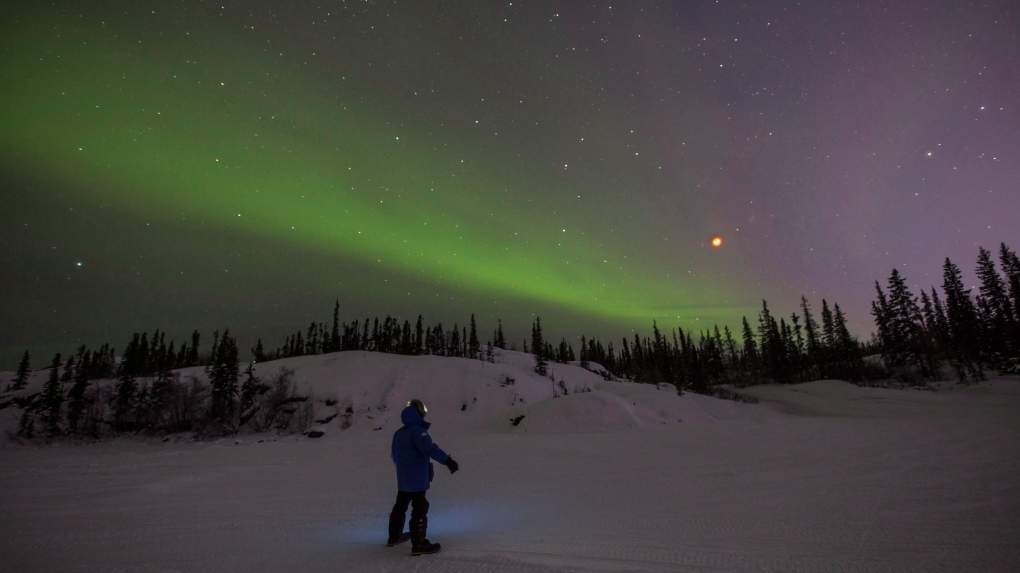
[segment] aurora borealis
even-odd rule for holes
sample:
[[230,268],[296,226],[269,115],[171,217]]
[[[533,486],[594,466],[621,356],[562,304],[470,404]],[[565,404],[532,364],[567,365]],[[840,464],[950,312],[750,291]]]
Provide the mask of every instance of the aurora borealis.
[[3,20],[4,127],[0,139],[4,190],[3,325],[0,349],[5,364],[24,348],[51,350],[123,339],[130,331],[160,327],[174,334],[228,326],[243,337],[275,337],[325,316],[338,296],[346,318],[389,314],[462,323],[474,311],[485,333],[500,316],[517,340],[537,313],[555,336],[585,333],[614,337],[658,323],[696,328],[753,315],[762,297],[788,312],[801,294],[841,302],[860,334],[867,333],[870,283],[898,265],[916,284],[935,283],[945,255],[969,264],[978,244],[1018,243],[1020,87],[1017,8],[1007,1],[966,9],[949,2],[794,7],[779,3],[359,2],[290,6],[259,2],[191,3],[112,2],[92,5],[20,3]]

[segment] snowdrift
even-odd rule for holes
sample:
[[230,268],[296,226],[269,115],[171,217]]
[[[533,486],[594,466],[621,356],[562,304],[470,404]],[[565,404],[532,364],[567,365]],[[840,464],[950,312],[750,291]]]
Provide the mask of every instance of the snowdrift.
[[[741,415],[747,417],[750,406],[692,394],[678,396],[674,386],[637,384],[611,379],[597,363],[587,365],[550,363],[547,377],[534,373],[534,356],[523,352],[497,350],[494,363],[471,359],[436,356],[411,356],[363,351],[347,351],[282,359],[257,364],[256,375],[266,383],[289,370],[297,394],[308,397],[315,429],[326,434],[376,432],[399,427],[399,412],[412,397],[427,402],[432,420],[441,420],[443,428],[489,433],[591,433],[626,431],[691,422],[709,422]],[[40,391],[48,375],[47,369],[34,372],[26,389],[15,394],[24,397]],[[0,411],[0,428],[13,432],[17,422],[17,408],[9,406]],[[185,383],[193,377],[206,381],[203,367],[178,369],[180,380]],[[9,402],[15,393],[4,393],[4,400]],[[116,384],[109,380],[97,384]]]
[[[429,420],[440,421],[444,429],[486,433],[518,433],[563,434],[616,432],[683,425],[696,427],[721,421],[760,422],[789,417],[884,417],[924,413],[933,408],[953,408],[955,391],[930,392],[861,387],[833,379],[793,385],[763,385],[734,390],[741,394],[757,398],[762,404],[754,405],[689,393],[679,396],[673,386],[642,384],[613,380],[598,363],[588,365],[549,363],[547,377],[535,374],[532,354],[497,349],[494,363],[471,359],[428,355],[413,356],[362,351],[348,351],[288,358],[257,364],[256,375],[264,382],[270,382],[282,372],[289,371],[297,394],[307,398],[314,430],[324,434],[388,432],[400,427],[399,412],[411,398],[421,399],[429,406]],[[34,371],[25,390],[0,393],[0,429],[14,433],[19,415],[12,399],[39,392],[48,376],[48,370]],[[204,381],[206,376],[202,366],[177,370],[183,383],[194,377]],[[13,373],[0,373],[0,380],[13,378]]]
[[299,393],[308,393],[315,402],[315,419],[330,421],[319,425],[328,431],[377,431],[399,427],[399,412],[410,398],[419,398],[428,405],[430,419],[441,420],[444,428],[488,432],[540,432],[573,433],[617,431],[678,422],[685,397],[679,397],[673,387],[638,386],[627,382],[605,381],[601,375],[574,364],[550,364],[548,377],[534,373],[534,360],[530,354],[511,351],[497,351],[495,363],[469,359],[434,356],[409,356],[360,351],[347,351],[323,355],[289,358],[258,365],[259,376],[272,376],[282,368],[291,369]]

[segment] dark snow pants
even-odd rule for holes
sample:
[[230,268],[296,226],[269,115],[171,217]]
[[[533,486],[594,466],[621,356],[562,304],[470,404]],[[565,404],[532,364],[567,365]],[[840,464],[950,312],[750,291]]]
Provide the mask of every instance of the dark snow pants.
[[426,491],[416,492],[410,492],[398,491],[397,497],[391,513],[397,515],[404,516],[410,504],[412,508],[411,520],[417,517],[426,517],[429,509],[429,503],[425,497]]
[[412,534],[418,533],[417,529],[421,529],[421,536],[424,537],[424,530],[427,519],[429,504],[425,496],[426,491],[412,492],[398,491],[396,501],[390,514],[389,535],[391,540],[397,538],[402,531],[408,506],[412,506],[411,519],[411,526]]

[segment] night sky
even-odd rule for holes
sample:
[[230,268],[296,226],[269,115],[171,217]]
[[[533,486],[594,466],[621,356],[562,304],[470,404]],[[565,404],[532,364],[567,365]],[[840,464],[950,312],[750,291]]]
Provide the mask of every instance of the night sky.
[[485,338],[501,316],[512,340],[523,339],[534,314],[541,314],[549,336],[588,334],[611,337],[679,324],[695,330],[754,316],[763,297],[782,315],[793,311],[800,295],[840,302],[858,336],[870,334],[871,284],[897,266],[916,288],[941,283],[942,258],[950,256],[971,276],[978,246],[1020,245],[1020,5],[1016,1],[766,2],[412,2],[160,2],[20,3],[6,7],[0,36],[1,130],[0,366],[9,368],[23,349],[49,353],[109,340],[121,348],[132,331],[160,328],[175,336],[229,326],[244,346],[259,334],[270,347],[312,320],[328,320],[336,296],[346,321],[378,314],[463,324],[474,311]]

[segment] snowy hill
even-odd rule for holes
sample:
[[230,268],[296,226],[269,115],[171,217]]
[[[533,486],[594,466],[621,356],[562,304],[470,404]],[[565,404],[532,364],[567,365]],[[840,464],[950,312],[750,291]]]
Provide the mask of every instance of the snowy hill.
[[[747,406],[691,394],[679,396],[671,385],[651,386],[619,381],[606,381],[599,364],[590,364],[586,370],[575,364],[550,364],[548,377],[534,373],[534,356],[523,352],[496,350],[496,362],[436,356],[412,356],[362,351],[351,351],[288,358],[257,364],[257,376],[270,381],[282,371],[291,371],[296,393],[311,397],[314,420],[329,420],[315,427],[328,433],[378,431],[398,425],[399,413],[410,398],[423,399],[436,419],[444,419],[444,425],[459,431],[525,433],[583,433],[626,430],[735,416],[737,411],[749,411]],[[48,375],[48,369],[34,372],[27,388],[15,394],[23,396],[40,391]],[[205,382],[207,377],[202,367],[177,370],[183,381],[193,376]],[[12,432],[17,421],[13,407],[2,411],[3,428]],[[0,373],[0,380],[12,378],[14,373]]]
[[[259,365],[260,372],[282,368],[293,369],[299,392],[312,394],[317,404],[316,418],[321,419],[330,415],[324,401],[335,401],[338,415],[333,427],[348,426],[351,431],[367,431],[398,426],[399,412],[410,398],[421,398],[429,407],[431,416],[452,429],[489,432],[524,432],[579,433],[624,430],[676,423],[685,418],[696,418],[716,409],[720,413],[732,410],[732,404],[696,396],[678,396],[672,386],[657,387],[616,381],[608,382],[592,370],[602,370],[598,365],[588,365],[591,370],[568,364],[551,364],[548,378],[535,374],[533,355],[511,351],[498,351],[496,364],[470,359],[431,356],[410,356],[354,351],[326,355],[290,358]],[[509,420],[521,417],[516,427]]]
[[[318,441],[299,435],[250,434],[207,442],[154,443],[123,438],[90,445],[6,446],[0,459],[0,495],[5,515],[0,525],[0,552],[11,571],[435,571],[439,572],[664,571],[1020,571],[1020,417],[1016,416],[1020,382],[1015,377],[942,392],[861,388],[837,381],[743,389],[762,402],[751,405],[623,382],[611,382],[576,366],[551,364],[557,382],[533,374],[531,355],[506,351],[494,364],[455,358],[343,352],[259,364],[261,377],[289,367],[300,391],[311,394],[317,418],[336,412]],[[388,447],[400,407],[412,396],[428,402],[433,438],[459,460],[462,470],[453,476],[439,466],[430,494],[430,537],[444,544],[441,555],[411,558],[404,547],[382,548],[386,519],[396,491]],[[38,388],[47,373],[38,372],[27,391]]]

